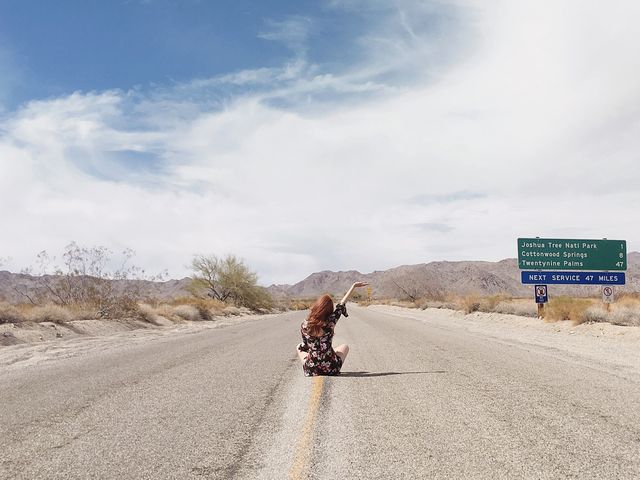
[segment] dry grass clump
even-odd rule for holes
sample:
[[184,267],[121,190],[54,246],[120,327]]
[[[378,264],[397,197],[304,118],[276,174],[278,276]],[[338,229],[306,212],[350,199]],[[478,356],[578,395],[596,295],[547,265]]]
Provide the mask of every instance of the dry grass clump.
[[497,313],[507,314],[520,316],[533,317],[537,317],[537,305],[533,301],[529,300],[524,301],[518,300],[504,300],[495,305],[494,310]]
[[627,306],[623,305],[614,309],[608,320],[613,324],[617,325],[628,326],[640,326],[640,306]]
[[296,310],[305,310],[310,309],[317,299],[315,298],[307,298],[305,299],[296,299],[291,301],[291,309]]
[[276,301],[275,308],[280,311],[303,310],[310,309],[315,302],[317,298],[281,298]]
[[224,308],[223,313],[223,314],[227,316],[231,316],[240,315],[242,312],[240,308],[231,305]]
[[583,312],[582,317],[582,323],[588,322],[589,323],[595,323],[608,322],[611,320],[610,313],[601,305],[594,305],[596,304],[590,306]]
[[586,298],[576,298],[561,296],[560,297],[552,298],[544,309],[544,319],[548,321],[571,320],[577,325],[586,321],[586,310],[594,304],[594,300]]
[[176,304],[178,305],[164,304],[154,305],[142,303],[137,306],[137,316],[142,320],[157,325],[163,324],[163,321],[170,321],[177,323],[187,321],[194,321],[213,320],[215,316],[222,314],[222,311],[214,310],[208,307],[203,303],[194,302],[197,304]]
[[495,312],[498,304],[506,302],[511,300],[511,297],[508,295],[500,293],[480,298],[480,306],[479,310],[485,312]]
[[0,302],[0,324],[5,323],[16,323],[24,321],[24,316],[22,312],[16,307],[5,302]]
[[63,306],[55,304],[34,305],[26,304],[14,305],[4,302],[0,302],[0,323],[37,322],[52,322],[60,324],[76,320],[134,317],[155,325],[162,325],[170,321],[175,323],[189,321],[215,320],[216,316],[231,315],[241,315],[251,313],[248,309],[228,305],[220,301],[211,299],[185,298],[172,300],[171,303],[160,303],[152,299],[144,303],[137,303],[132,307],[128,307],[128,315],[111,316],[105,317],[102,311],[92,305],[76,304]]
[[[173,307],[173,315],[183,320],[192,321],[197,321],[206,320],[201,315],[199,309],[192,305],[180,305]],[[206,314],[210,317],[209,313]]]
[[417,303],[417,307],[423,310],[428,308],[441,309],[452,309],[452,310],[456,309],[456,305],[454,301],[450,300],[441,301],[437,300],[423,300]]
[[481,301],[479,295],[468,295],[460,299],[461,308],[465,313],[469,314],[480,310],[481,305]]
[[600,322],[608,322],[615,325],[626,326],[640,326],[640,302],[635,295],[624,295],[616,302],[610,305],[610,311],[607,311],[604,305],[595,299],[588,300],[582,299],[584,303],[591,302],[589,306],[581,312],[579,308],[571,314],[571,319],[576,324],[587,322],[599,323]]
[[154,325],[161,325],[162,323],[161,321],[163,316],[158,314],[157,309],[152,306],[148,304],[139,304],[136,312],[139,319]]
[[34,322],[51,322],[61,324],[74,320],[74,316],[70,309],[54,304],[45,304],[47,305],[33,307],[27,314],[27,320]]
[[54,304],[48,304],[37,306],[25,304],[12,305],[3,301],[0,305],[0,323],[39,322],[52,322],[60,324],[75,320],[100,318],[98,312],[79,305],[67,306],[62,306]]
[[[200,311],[203,318],[207,318],[207,315],[212,316],[221,315],[223,311],[227,306],[227,304],[216,299],[211,298],[189,297],[180,297],[171,301],[170,304],[175,306],[182,305],[192,305]],[[207,312],[209,313],[202,313]]]

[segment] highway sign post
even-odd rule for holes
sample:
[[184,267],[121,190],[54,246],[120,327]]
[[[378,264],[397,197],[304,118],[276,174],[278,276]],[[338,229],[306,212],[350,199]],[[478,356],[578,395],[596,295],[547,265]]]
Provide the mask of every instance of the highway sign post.
[[535,285],[535,293],[536,303],[539,304],[543,304],[548,302],[548,297],[547,286],[545,285]]
[[602,292],[603,300],[608,312],[613,301],[613,285],[624,285],[626,281],[625,271],[627,267],[627,246],[625,240],[592,239],[554,239],[535,237],[537,238],[518,238],[518,265],[521,270],[530,270],[521,272],[521,283],[526,284],[535,284],[535,296],[538,307],[538,316],[542,317],[544,305],[548,299],[547,284],[603,285]]
[[544,304],[548,302],[548,294],[547,285],[535,285],[534,289],[535,297],[538,309],[538,317],[541,318],[544,316]]
[[606,306],[607,311],[611,310],[610,309],[610,304],[613,303],[614,297],[614,291],[612,286],[603,286],[602,289],[602,299]]
[[623,271],[627,269],[627,260],[626,241],[620,240],[553,239],[543,238],[518,238],[518,261],[520,269],[529,270],[586,270]]

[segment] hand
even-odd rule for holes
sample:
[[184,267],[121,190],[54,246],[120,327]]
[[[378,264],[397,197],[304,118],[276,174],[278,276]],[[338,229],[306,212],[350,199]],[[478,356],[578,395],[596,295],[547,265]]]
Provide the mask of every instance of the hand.
[[355,288],[367,286],[369,285],[369,283],[363,282],[356,282],[353,284],[353,288]]

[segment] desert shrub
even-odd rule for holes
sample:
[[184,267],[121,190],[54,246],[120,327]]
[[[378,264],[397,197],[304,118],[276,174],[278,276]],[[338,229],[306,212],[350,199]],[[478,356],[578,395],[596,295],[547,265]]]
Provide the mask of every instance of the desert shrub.
[[59,324],[63,324],[74,319],[74,318],[70,310],[59,305],[51,304],[40,306],[36,306],[29,311],[27,315],[28,320],[35,322],[51,322]]
[[170,304],[174,306],[186,305],[194,307],[197,309],[201,320],[207,320],[209,321],[214,320],[215,316],[222,315],[223,311],[227,306],[227,304],[219,300],[211,298],[200,298],[191,296],[193,297],[180,297],[172,300]]
[[266,289],[257,285],[257,274],[249,269],[242,260],[232,255],[228,255],[224,258],[219,258],[214,255],[198,255],[193,258],[191,266],[193,272],[191,290],[194,296],[200,296],[198,292],[205,292],[209,297],[226,303],[230,302],[239,307],[244,307],[258,311],[271,309],[274,305],[273,299]]
[[317,299],[313,298],[314,299],[296,299],[292,301],[292,308],[296,310],[305,310],[310,309]]
[[428,308],[441,309],[456,309],[456,305],[454,300],[446,300],[442,301],[440,300],[422,299],[416,304],[417,308],[424,310]]
[[544,313],[545,320],[555,321],[560,320],[571,320],[577,323],[581,323],[585,321],[585,312],[593,304],[593,300],[584,298],[574,298],[563,296],[552,298],[545,308]]
[[316,300],[316,298],[290,298],[287,297],[278,299],[275,303],[274,307],[281,311],[291,311],[306,310],[310,308]]
[[[143,270],[128,263],[135,253],[129,248],[122,253],[123,258],[118,269],[111,272],[106,266],[114,263],[112,257],[113,253],[105,247],[83,247],[71,241],[62,255],[62,264],[58,264],[44,250],[37,255],[38,270],[35,279],[35,285],[30,287],[15,288],[30,304],[41,306],[51,304],[66,307],[81,307],[85,312],[89,309],[95,312],[91,317],[108,318],[124,316],[137,311],[137,303],[141,298],[140,283],[124,282],[128,280],[160,280],[165,273],[152,277],[146,276]],[[22,272],[29,274],[35,273],[30,268]]]
[[0,324],[5,323],[17,323],[23,321],[25,318],[23,314],[14,306],[4,302],[0,303]]
[[479,310],[485,312],[494,312],[497,305],[503,302],[510,300],[509,296],[505,294],[497,294],[489,296],[480,298],[480,305]]
[[591,322],[595,323],[604,322],[610,322],[610,314],[601,306],[597,305],[592,305],[585,309],[582,315],[582,322]]
[[191,305],[180,305],[173,307],[173,315],[185,320],[190,321],[199,321],[203,320],[199,310],[195,306]]
[[224,316],[232,316],[239,315],[243,312],[238,307],[230,305],[231,306],[227,306],[223,311]]
[[161,325],[161,315],[159,315],[154,307],[148,304],[138,304],[136,311],[136,316],[141,320],[150,323],[154,325]]
[[497,313],[508,314],[513,315],[531,317],[537,317],[537,305],[531,301],[524,302],[516,301],[510,300],[512,301],[502,301],[497,304],[493,310]]
[[463,311],[468,314],[478,311],[481,307],[481,303],[480,298],[476,295],[467,295],[461,299],[461,303]]
[[611,323],[616,325],[631,326],[640,326],[640,309],[637,305],[635,306],[616,306],[616,307],[613,311],[609,318]]

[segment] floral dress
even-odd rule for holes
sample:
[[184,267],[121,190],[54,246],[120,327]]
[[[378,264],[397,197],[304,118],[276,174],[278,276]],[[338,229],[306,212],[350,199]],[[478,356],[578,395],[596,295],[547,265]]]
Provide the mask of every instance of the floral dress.
[[306,320],[302,323],[301,328],[302,341],[297,347],[299,351],[308,352],[306,359],[303,365],[303,369],[305,376],[333,375],[339,375],[342,364],[342,360],[335,352],[332,347],[332,341],[335,326],[341,315],[348,316],[345,305],[337,304],[334,311],[330,316],[321,336],[310,336],[306,331],[307,324]]

